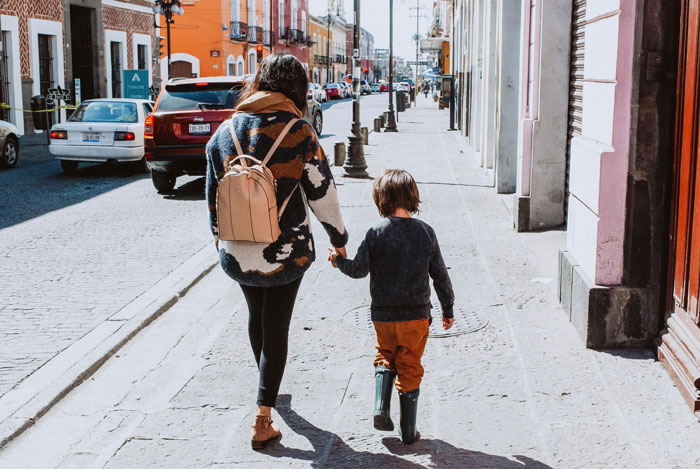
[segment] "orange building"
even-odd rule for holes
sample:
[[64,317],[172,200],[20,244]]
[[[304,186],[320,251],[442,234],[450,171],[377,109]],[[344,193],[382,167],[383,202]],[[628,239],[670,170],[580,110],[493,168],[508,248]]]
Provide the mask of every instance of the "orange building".
[[[184,15],[174,15],[174,21],[171,25],[171,69],[170,78],[176,77],[242,75],[257,72],[257,46],[262,46],[262,56],[268,55],[270,50],[270,41],[274,39],[274,34],[270,32],[270,0],[182,0]],[[165,18],[161,15],[160,22],[161,27],[159,35],[164,38],[161,60],[161,72],[163,79],[167,80],[167,44]]]

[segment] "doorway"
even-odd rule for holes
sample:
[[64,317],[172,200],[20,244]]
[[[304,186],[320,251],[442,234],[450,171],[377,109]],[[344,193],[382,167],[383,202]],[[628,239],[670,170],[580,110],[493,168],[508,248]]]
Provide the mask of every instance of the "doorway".
[[700,101],[700,92],[698,88],[700,57],[700,11],[693,0],[682,0],[680,48],[677,89],[676,144],[674,155],[674,207],[671,223],[671,250],[670,259],[672,268],[669,275],[673,289],[667,310],[670,314],[666,320],[666,326],[659,341],[658,356],[693,412],[700,418],[700,305],[698,301],[700,292],[700,178],[697,174],[698,164],[698,135],[700,128],[700,117],[697,112]]
[[74,5],[70,5],[70,30],[72,69],[72,75],[74,79],[80,79],[81,91],[81,100],[92,99],[96,97],[95,86],[95,79],[94,74],[96,69],[93,51],[93,43],[94,39],[93,32],[93,23],[94,9]]
[[192,69],[192,63],[185,61],[173,61],[171,64],[171,78],[178,78],[182,77],[187,78],[193,78]]

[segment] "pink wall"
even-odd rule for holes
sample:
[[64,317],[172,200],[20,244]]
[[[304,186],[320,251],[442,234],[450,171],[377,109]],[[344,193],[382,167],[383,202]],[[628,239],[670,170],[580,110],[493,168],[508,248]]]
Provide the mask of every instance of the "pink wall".
[[617,84],[615,90],[615,104],[613,130],[613,152],[605,153],[601,156],[599,203],[599,218],[597,238],[595,283],[601,285],[618,285],[622,283],[626,208],[627,178],[629,157],[632,95],[636,5],[636,0],[621,1],[621,13],[619,19],[619,28],[617,62]]

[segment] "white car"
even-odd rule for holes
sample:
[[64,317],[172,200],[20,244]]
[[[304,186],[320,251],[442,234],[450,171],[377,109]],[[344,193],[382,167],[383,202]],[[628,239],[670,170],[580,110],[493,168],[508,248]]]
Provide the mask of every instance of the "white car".
[[312,94],[314,99],[319,102],[323,102],[327,100],[327,97],[325,92],[321,86],[317,83],[309,83],[309,88]]
[[398,89],[396,90],[401,91],[410,92],[410,84],[407,82],[402,82],[398,84]]
[[67,122],[55,124],[50,131],[50,153],[60,160],[63,171],[67,173],[75,173],[80,162],[140,162],[139,166],[146,172],[148,167],[144,157],[144,120],[152,112],[154,103],[148,100],[115,98],[113,99],[95,99],[82,102],[71,116]]

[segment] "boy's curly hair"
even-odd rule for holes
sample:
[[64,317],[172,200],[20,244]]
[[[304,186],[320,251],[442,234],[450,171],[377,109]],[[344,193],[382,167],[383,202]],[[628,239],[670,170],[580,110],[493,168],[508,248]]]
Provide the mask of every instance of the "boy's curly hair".
[[420,202],[419,191],[416,183],[411,174],[404,170],[396,169],[390,169],[383,172],[374,182],[373,194],[373,198],[381,216],[387,218],[393,215],[397,209],[402,208],[406,209],[409,213],[414,214],[418,212]]

